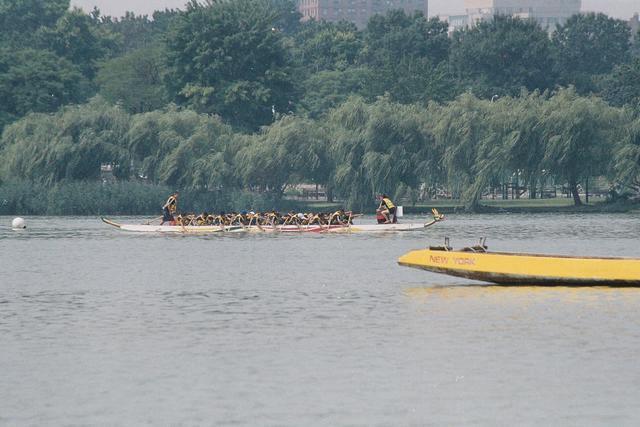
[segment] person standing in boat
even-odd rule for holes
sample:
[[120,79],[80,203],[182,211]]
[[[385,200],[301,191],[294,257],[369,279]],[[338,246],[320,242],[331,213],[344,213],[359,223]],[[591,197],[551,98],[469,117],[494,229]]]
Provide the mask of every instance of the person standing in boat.
[[163,206],[163,218],[161,224],[162,226],[165,222],[169,222],[172,226],[175,222],[174,216],[177,211],[177,203],[179,194],[176,190],[176,192],[169,196],[166,202]]
[[377,212],[381,214],[384,218],[386,224],[393,223],[397,223],[396,211],[397,209],[395,205],[391,200],[386,194],[381,194],[383,195],[379,196],[380,202]]

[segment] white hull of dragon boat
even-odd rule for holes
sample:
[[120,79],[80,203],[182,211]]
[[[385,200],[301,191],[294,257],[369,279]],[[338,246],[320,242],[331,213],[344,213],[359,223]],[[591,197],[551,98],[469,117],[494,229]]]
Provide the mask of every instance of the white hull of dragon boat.
[[436,218],[423,224],[419,223],[393,224],[325,225],[278,225],[274,226],[240,225],[223,226],[213,225],[192,226],[172,225],[120,224],[106,218],[101,218],[103,222],[124,231],[146,233],[168,233],[191,234],[236,233],[354,233],[374,233],[420,231],[425,229],[439,222],[443,218]]

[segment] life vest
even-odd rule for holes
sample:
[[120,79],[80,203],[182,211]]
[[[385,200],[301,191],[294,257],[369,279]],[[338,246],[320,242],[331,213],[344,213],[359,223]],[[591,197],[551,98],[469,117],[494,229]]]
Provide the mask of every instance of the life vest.
[[165,202],[165,207],[168,208],[169,212],[172,214],[174,214],[176,212],[177,208],[177,201],[176,199],[173,195],[168,198],[166,204]]
[[383,198],[383,201],[387,208],[390,209],[394,208],[395,206],[392,201],[388,198]]

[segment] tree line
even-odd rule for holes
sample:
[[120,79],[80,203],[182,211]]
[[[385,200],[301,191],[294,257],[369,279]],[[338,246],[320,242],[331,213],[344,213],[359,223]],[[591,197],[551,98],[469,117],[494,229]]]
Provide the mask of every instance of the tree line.
[[31,114],[6,128],[3,134],[0,176],[4,180],[19,178],[48,185],[66,181],[96,180],[100,178],[100,165],[107,160],[115,166],[113,173],[124,180],[134,176],[139,180],[173,188],[229,194],[245,191],[269,195],[275,200],[280,200],[287,188],[299,183],[315,183],[326,187],[329,197],[339,197],[351,208],[366,210],[375,194],[386,192],[396,197],[415,202],[434,196],[439,189],[446,189],[472,209],[476,208],[483,194],[518,177],[519,185],[528,188],[530,197],[537,197],[548,183],[566,183],[577,205],[581,203],[577,188],[590,178],[604,176],[633,193],[640,189],[640,116],[631,109],[614,107],[595,96],[581,97],[574,88],[550,92],[523,93],[517,97],[503,97],[493,101],[466,94],[444,104],[432,102],[425,106],[401,104],[383,96],[370,103],[360,96],[353,96],[318,120],[293,114],[283,116],[257,133],[239,132],[219,117],[173,107],[140,114],[132,114],[99,98],[79,106],[68,106],[52,114]]
[[578,188],[592,178],[605,176],[618,193],[640,191],[640,73],[639,44],[624,22],[599,14],[576,15],[550,34],[531,21],[501,16],[449,36],[446,22],[400,11],[374,16],[362,31],[350,23],[302,22],[292,0],[240,0],[232,2],[188,2],[183,10],[158,11],[151,17],[129,14],[117,19],[70,8],[68,0],[0,0],[0,127],[4,127],[0,144],[0,183],[18,179],[45,185],[98,179],[102,163],[114,164],[117,178],[214,193],[253,192],[280,199],[288,187],[301,182],[324,185],[330,198],[341,198],[350,208],[362,209],[378,191],[416,202],[443,189],[473,210],[484,193],[514,180],[536,198],[547,182],[565,183],[579,205]]

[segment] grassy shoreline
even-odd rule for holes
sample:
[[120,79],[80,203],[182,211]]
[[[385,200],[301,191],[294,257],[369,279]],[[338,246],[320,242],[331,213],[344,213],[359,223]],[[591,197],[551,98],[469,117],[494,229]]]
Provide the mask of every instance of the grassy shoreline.
[[[21,181],[3,183],[0,187],[0,215],[41,216],[67,216],[136,215],[152,216],[161,214],[161,207],[166,197],[174,190],[168,187],[135,182],[127,182],[104,185],[98,182],[70,182],[49,187]],[[324,201],[284,199],[276,200],[265,195],[242,192],[226,193],[186,191],[180,193],[179,211],[187,212],[247,210],[314,211],[333,211],[343,207],[342,202],[331,203]],[[602,198],[591,198],[589,205],[574,206],[572,199],[566,198],[548,199],[483,200],[475,213],[557,213],[562,214],[585,213],[626,213],[640,210],[640,203],[628,201],[609,202]],[[399,203],[404,206],[404,213],[411,215],[429,215],[433,207],[444,213],[469,213],[458,200],[432,200],[414,205]],[[376,202],[372,200],[365,213],[370,214],[375,213]]]

